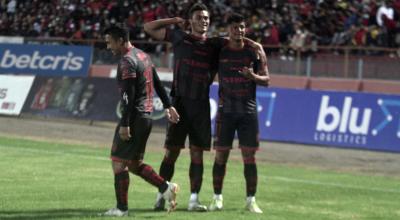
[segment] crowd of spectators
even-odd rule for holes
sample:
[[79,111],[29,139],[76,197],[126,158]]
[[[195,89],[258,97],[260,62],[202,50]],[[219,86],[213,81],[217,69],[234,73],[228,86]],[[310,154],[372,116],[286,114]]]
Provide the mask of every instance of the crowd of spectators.
[[[349,46],[398,48],[400,44],[400,0],[257,0],[206,0],[201,1],[210,7],[211,17],[210,36],[225,35],[225,21],[230,12],[234,11],[244,14],[248,20],[248,36],[266,45],[278,46],[287,46],[283,58],[289,57],[296,50],[312,50],[318,45],[335,46]],[[11,36],[38,37],[55,37],[71,39],[100,39],[102,30],[112,24],[119,23],[125,23],[131,30],[131,39],[136,40],[148,40],[142,28],[144,22],[160,18],[180,16],[185,17],[187,8],[197,0],[100,0],[0,0],[0,35]]]

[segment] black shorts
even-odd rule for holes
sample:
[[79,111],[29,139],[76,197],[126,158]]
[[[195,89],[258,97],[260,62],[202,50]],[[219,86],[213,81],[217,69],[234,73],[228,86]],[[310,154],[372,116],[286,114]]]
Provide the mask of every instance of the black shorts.
[[177,149],[184,148],[185,146],[186,137],[189,136],[189,144],[191,149],[202,150],[210,150],[211,142],[211,128],[210,109],[210,105],[209,100],[195,100],[179,97],[173,99],[173,105],[176,109],[180,115],[180,120],[177,124],[169,123],[168,122],[167,131],[165,146],[168,149]]
[[218,110],[215,126],[215,130],[214,149],[219,150],[231,150],[236,130],[238,135],[239,143],[239,147],[243,150],[258,150],[259,144],[259,136],[258,117],[257,113],[224,113]]
[[115,131],[111,152],[111,160],[116,161],[124,162],[128,163],[133,160],[143,160],[144,155],[146,147],[146,144],[152,128],[152,119],[148,116],[144,116],[140,115],[135,117],[135,119],[130,121],[130,130],[131,138],[127,141],[125,141],[120,138],[119,131],[120,125],[118,125]]

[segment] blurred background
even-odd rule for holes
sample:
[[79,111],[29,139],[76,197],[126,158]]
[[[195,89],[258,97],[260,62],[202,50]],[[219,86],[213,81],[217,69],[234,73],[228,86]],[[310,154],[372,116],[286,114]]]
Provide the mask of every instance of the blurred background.
[[[247,18],[247,36],[262,44],[267,54],[271,81],[270,89],[261,88],[257,90],[260,120],[260,137],[264,140],[282,141],[395,151],[400,151],[400,124],[398,123],[400,110],[400,0],[234,0],[204,0],[211,13],[209,36],[226,36],[226,20],[230,13],[239,12]],[[118,60],[107,50],[102,34],[103,30],[113,24],[123,24],[129,28],[132,44],[150,54],[168,91],[172,78],[173,54],[170,43],[153,41],[143,32],[143,24],[156,19],[179,16],[185,18],[189,7],[197,0],[134,0],[40,0],[0,0],[0,115],[30,115],[60,118],[75,118],[93,121],[116,121],[119,116],[119,99],[114,79]],[[156,97],[154,101],[155,110],[154,115],[155,123],[165,124],[161,101]],[[212,85],[210,95],[212,121],[215,114],[218,101],[218,85]]]
[[[248,37],[263,44],[268,54],[270,73],[303,76],[333,77],[357,79],[373,78],[378,79],[399,79],[400,33],[400,0],[336,0],[211,0],[201,1],[209,7],[211,14],[210,36],[225,36],[225,20],[232,11],[239,12],[246,16],[248,25]],[[178,16],[185,17],[187,8],[197,1],[193,0],[174,1],[170,0],[113,0],[109,1],[101,0],[0,0],[0,35],[24,37],[24,43],[35,44],[87,45],[94,46],[92,64],[115,64],[116,60],[109,52],[105,51],[105,45],[101,37],[102,30],[115,23],[124,23],[131,29],[131,38],[134,44],[152,54],[154,61],[158,67],[171,68],[172,55],[168,44],[161,42],[152,42],[143,31],[143,23],[157,19]]]

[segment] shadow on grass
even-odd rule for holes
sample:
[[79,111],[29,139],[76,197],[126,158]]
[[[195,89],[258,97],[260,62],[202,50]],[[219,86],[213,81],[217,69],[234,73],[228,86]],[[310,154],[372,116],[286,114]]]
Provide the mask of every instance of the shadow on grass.
[[[37,210],[15,211],[0,211],[0,220],[20,220],[43,219],[43,220],[50,219],[69,219],[78,218],[76,219],[89,218],[91,219],[96,218],[105,218],[100,215],[107,210],[105,209],[51,209],[45,210]],[[129,216],[133,217],[138,214],[143,218],[147,219],[156,218],[158,219],[164,215],[168,215],[167,211],[155,211],[152,209],[131,208],[129,211]],[[188,212],[186,208],[178,208],[172,213],[181,213]]]

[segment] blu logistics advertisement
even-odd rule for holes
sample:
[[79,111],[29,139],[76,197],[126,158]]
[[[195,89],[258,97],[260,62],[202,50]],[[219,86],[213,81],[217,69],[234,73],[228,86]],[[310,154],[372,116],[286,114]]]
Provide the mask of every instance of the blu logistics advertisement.
[[[347,148],[359,148],[373,150],[378,150],[396,152],[400,152],[400,96],[379,94],[364,93],[317,91],[289,89],[267,88],[257,88],[257,95],[259,118],[260,138],[266,140],[292,142],[320,145],[337,146]],[[217,94],[218,85],[213,85],[211,91],[211,99],[212,113],[216,112]]]

